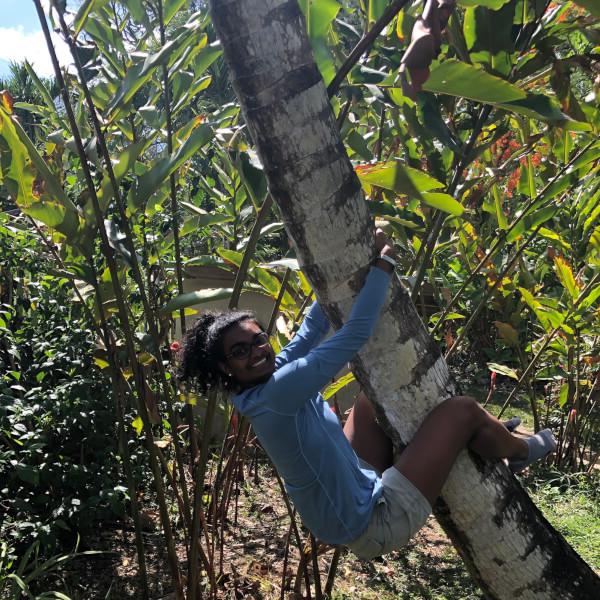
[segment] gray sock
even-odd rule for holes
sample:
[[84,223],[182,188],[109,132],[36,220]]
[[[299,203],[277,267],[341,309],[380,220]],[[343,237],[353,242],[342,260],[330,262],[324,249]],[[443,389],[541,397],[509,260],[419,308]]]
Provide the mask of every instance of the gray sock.
[[509,468],[515,473],[520,472],[534,462],[544,457],[550,453],[556,450],[557,444],[555,439],[550,429],[545,429],[532,436],[525,439],[529,449],[529,453],[527,458],[523,460],[509,460]]

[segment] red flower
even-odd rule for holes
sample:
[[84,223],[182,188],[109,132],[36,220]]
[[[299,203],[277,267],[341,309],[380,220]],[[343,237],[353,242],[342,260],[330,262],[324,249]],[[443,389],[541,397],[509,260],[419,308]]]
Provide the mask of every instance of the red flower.
[[170,348],[172,352],[178,352],[181,348],[181,344],[177,341],[175,341],[171,343]]
[[496,376],[497,376],[496,372],[491,372],[490,381],[490,387],[491,389],[495,389],[496,387]]
[[576,409],[571,409],[571,410],[569,413],[568,421],[569,423],[573,423],[576,419],[577,415],[577,413]]

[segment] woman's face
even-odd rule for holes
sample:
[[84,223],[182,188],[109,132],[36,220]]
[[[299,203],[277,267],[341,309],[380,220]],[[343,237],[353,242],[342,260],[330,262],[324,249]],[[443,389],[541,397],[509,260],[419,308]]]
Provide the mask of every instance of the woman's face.
[[244,389],[266,381],[271,376],[275,369],[275,354],[268,340],[268,336],[256,321],[246,320],[237,323],[227,330],[223,337],[223,354],[225,358],[220,364],[222,370],[238,382]]

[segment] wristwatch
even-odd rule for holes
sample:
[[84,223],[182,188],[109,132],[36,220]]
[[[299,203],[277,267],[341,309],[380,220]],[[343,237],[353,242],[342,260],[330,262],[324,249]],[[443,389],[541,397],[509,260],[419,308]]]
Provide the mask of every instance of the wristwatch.
[[395,260],[391,257],[387,255],[381,254],[378,258],[389,264],[395,269],[397,265],[397,261]]

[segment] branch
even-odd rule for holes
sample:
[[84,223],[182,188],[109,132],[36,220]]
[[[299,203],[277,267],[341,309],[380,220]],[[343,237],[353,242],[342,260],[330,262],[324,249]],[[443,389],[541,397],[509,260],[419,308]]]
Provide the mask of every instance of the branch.
[[350,53],[346,60],[333,79],[327,87],[327,93],[330,98],[337,92],[341,83],[360,58],[373,44],[375,40],[381,32],[404,7],[410,0],[394,0],[385,10],[382,15],[373,26],[360,40]]
[[252,257],[262,228],[266,222],[268,214],[273,204],[273,198],[269,193],[266,197],[261,208],[258,213],[255,223],[251,231],[242,260],[239,267],[234,284],[232,295],[229,302],[229,310],[237,308],[238,303],[250,263]]

